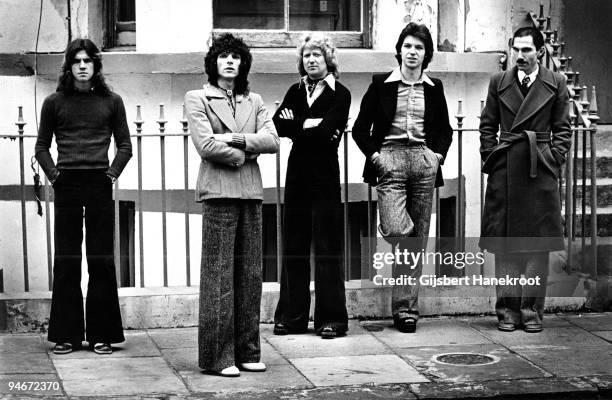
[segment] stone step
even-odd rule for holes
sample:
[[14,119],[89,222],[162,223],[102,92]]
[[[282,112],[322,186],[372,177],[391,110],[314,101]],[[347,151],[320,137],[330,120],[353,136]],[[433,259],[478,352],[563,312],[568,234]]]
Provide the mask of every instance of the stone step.
[[[601,178],[597,180],[597,207],[605,207],[612,206],[612,178]],[[577,179],[576,190],[577,196],[576,201],[577,207],[580,208],[582,204],[582,179]],[[585,203],[588,207],[591,205],[590,195],[591,191],[591,182],[590,178],[585,180],[586,188],[585,192],[586,196]]]
[[[603,155],[597,157],[596,162],[596,176],[599,178],[612,178],[612,155]],[[579,158],[574,160],[576,168],[576,174],[578,177],[582,177],[582,161],[581,154],[579,154]],[[586,157],[586,176],[589,177],[591,172],[591,164],[590,157]]]
[[[607,237],[612,236],[612,205],[607,207],[598,207],[597,212],[597,236]],[[577,236],[582,236],[582,210],[581,207],[576,210],[576,223],[575,230]],[[590,226],[591,216],[591,211],[590,207],[586,207],[585,225],[585,235],[590,236],[591,234]],[[564,217],[564,210],[562,210],[562,214]]]

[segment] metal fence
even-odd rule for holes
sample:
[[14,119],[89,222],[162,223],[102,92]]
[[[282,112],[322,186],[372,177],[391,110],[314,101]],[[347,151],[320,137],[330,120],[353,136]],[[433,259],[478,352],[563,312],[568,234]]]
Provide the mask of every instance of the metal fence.
[[[545,65],[566,75],[570,94],[570,115],[572,123],[573,141],[560,181],[559,188],[564,206],[564,220],[569,267],[573,259],[574,244],[580,238],[581,254],[586,257],[587,233],[586,217],[588,211],[590,215],[589,225],[591,272],[597,275],[597,189],[596,158],[597,104],[595,87],[593,86],[589,102],[587,86],[579,86],[579,72],[571,70],[571,58],[564,55],[564,44],[558,41],[557,32],[550,29],[550,17],[544,19],[542,6],[539,15],[528,13],[535,26],[540,28],[546,43]],[[167,121],[164,112],[164,105],[160,103],[157,132],[143,133],[144,121],[141,116],[141,107],[137,105],[135,125],[136,153],[137,175],[136,210],[138,216],[139,286],[144,287],[146,267],[143,214],[143,140],[158,140],[160,147],[161,173],[160,178],[163,280],[163,285],[168,287],[168,247],[166,168],[166,138],[179,138],[183,143],[183,211],[185,222],[185,286],[191,286],[190,233],[189,210],[193,202],[193,193],[189,186],[189,132],[184,110],[180,121],[183,131],[171,133],[166,132]],[[463,139],[464,133],[478,135],[478,128],[464,128],[463,100],[458,100],[453,141],[457,143],[457,185],[456,189],[454,246],[457,251],[463,250],[465,245],[465,196],[466,190],[463,168],[464,156]],[[20,184],[21,223],[24,291],[29,291],[28,242],[26,220],[26,210],[27,192],[24,142],[37,136],[23,133],[26,122],[23,118],[22,106],[18,106],[17,134],[1,134],[0,138],[18,141]],[[343,190],[344,264],[346,278],[350,277],[349,252],[349,169],[362,167],[362,161],[350,164],[348,145],[350,129],[343,134],[341,147],[344,155]],[[276,225],[276,256],[277,278],[282,264],[281,173],[281,153],[286,148],[282,148],[276,155],[275,181]],[[43,187],[43,199],[45,212],[48,285],[52,289],[52,243],[50,211],[50,185],[45,176]],[[115,216],[115,263],[119,266],[120,241],[119,226],[119,201],[127,199],[116,181],[114,188]],[[436,249],[439,249],[441,232],[440,219],[440,189],[435,190],[436,235]],[[372,187],[367,186],[367,196],[368,234],[374,232]],[[480,172],[479,196],[481,217],[484,203],[485,177]],[[366,256],[371,260],[374,243],[368,238]],[[581,205],[581,222],[577,221],[577,204]],[[478,153],[478,148],[471,148],[468,153],[470,157]],[[480,100],[480,111],[484,106],[484,101]]]

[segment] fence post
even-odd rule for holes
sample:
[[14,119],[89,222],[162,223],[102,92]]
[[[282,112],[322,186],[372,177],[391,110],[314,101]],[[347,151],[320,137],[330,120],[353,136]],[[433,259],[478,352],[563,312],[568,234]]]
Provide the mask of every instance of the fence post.
[[139,261],[140,283],[140,287],[144,287],[144,256],[143,223],[143,213],[142,190],[142,126],[144,122],[141,115],[141,105],[137,103],[136,118],[134,124],[136,125],[137,141],[137,173],[138,187],[137,194],[138,208],[139,240]]
[[25,171],[24,148],[24,127],[26,123],[23,118],[23,107],[18,105],[18,121],[14,124],[18,126],[19,142],[20,168],[21,215],[22,225],[22,240],[23,260],[24,282],[24,291],[29,292],[28,254],[27,253],[27,234],[26,211]]
[[166,209],[165,165],[165,125],[167,121],[164,114],[164,104],[160,102],[159,109],[159,117],[157,121],[159,125],[160,139],[161,163],[161,189],[162,211],[162,240],[163,262],[163,283],[164,287],[168,287],[167,247],[167,232]]

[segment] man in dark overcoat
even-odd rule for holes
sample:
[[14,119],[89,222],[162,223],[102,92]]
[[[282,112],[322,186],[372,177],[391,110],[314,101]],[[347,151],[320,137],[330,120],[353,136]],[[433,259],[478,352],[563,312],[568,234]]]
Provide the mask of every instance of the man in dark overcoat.
[[534,28],[527,27],[516,30],[512,42],[512,51],[516,61],[515,66],[510,70],[495,74],[490,81],[486,105],[481,116],[480,135],[483,170],[488,176],[480,243],[481,247],[495,254],[496,277],[512,277],[539,278],[539,285],[522,286],[518,284],[498,286],[496,308],[499,330],[512,331],[521,326],[526,332],[541,332],[548,268],[549,252],[564,249],[558,179],[560,168],[571,145],[571,129],[568,110],[569,98],[565,77],[538,64],[538,60],[544,53],[544,44],[541,32]]

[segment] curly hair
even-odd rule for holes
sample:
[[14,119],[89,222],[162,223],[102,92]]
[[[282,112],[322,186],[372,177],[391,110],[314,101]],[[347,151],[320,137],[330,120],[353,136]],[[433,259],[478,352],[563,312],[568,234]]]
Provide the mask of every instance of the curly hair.
[[422,65],[422,70],[425,70],[431,61],[433,57],[434,50],[432,37],[428,28],[424,25],[411,22],[401,31],[395,47],[396,51],[396,55],[395,56],[401,67],[402,63],[401,50],[404,41],[407,36],[412,36],[422,41],[425,47],[425,53]]
[[231,33],[226,33],[214,38],[212,43],[205,57],[204,64],[209,83],[217,87],[219,77],[217,64],[217,60],[220,55],[224,53],[234,53],[240,56],[240,64],[238,70],[238,74],[234,81],[234,92],[238,94],[248,94],[249,90],[249,85],[248,76],[252,62],[252,56],[249,48],[240,37],[234,37]]
[[326,61],[328,72],[333,74],[334,78],[338,79],[340,75],[339,66],[339,62],[336,49],[329,37],[321,34],[312,34],[305,37],[302,44],[297,47],[297,66],[300,76],[305,76],[307,73],[304,67],[302,58],[305,49],[317,48],[321,50]]
[[97,46],[89,39],[84,39],[80,38],[72,41],[67,46],[63,64],[61,68],[61,73],[58,80],[58,85],[56,91],[68,94],[75,92],[74,81],[74,77],[72,73],[72,67],[76,54],[82,50],[86,52],[88,56],[93,60],[94,72],[91,80],[93,92],[104,95],[111,93],[111,88],[106,84],[105,79],[102,73],[102,62],[100,52]]

